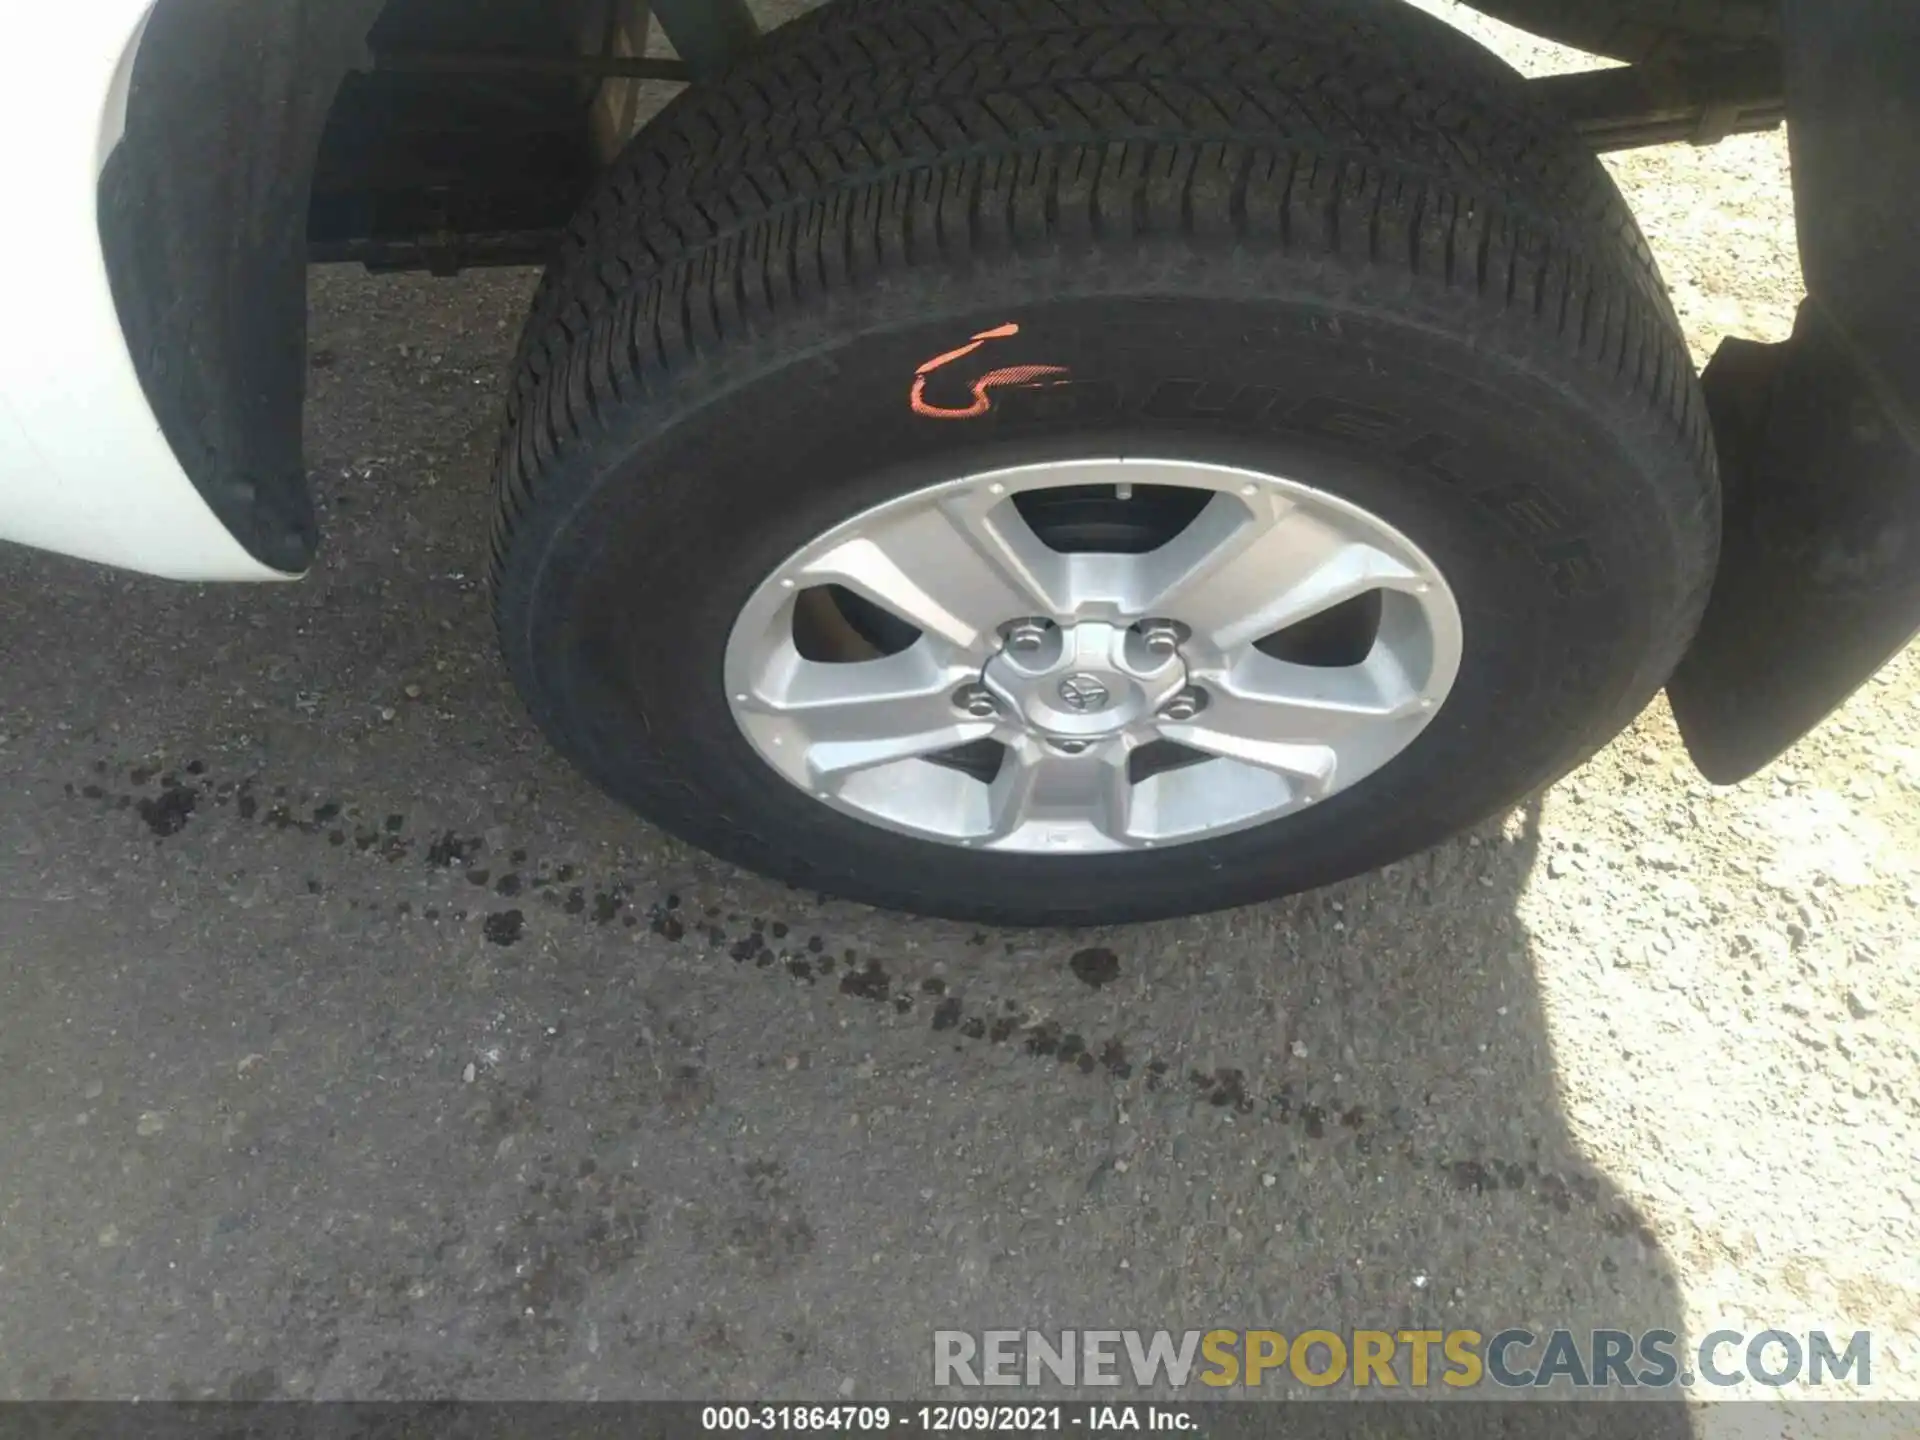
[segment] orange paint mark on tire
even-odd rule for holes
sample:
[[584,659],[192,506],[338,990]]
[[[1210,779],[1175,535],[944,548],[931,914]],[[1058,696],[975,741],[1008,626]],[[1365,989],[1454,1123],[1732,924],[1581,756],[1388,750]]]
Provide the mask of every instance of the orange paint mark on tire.
[[975,334],[968,344],[934,357],[918,368],[910,393],[910,407],[914,413],[923,417],[948,420],[976,418],[989,412],[992,403],[989,391],[996,387],[1024,385],[1042,379],[1066,377],[1070,372],[1064,367],[1049,365],[1027,365],[1004,367],[992,371],[971,383],[972,404],[964,407],[942,407],[927,403],[924,393],[928,376],[935,371],[979,350],[989,341],[1019,334],[1019,325],[1012,322]]
[[975,418],[989,412],[991,401],[988,391],[997,386],[1014,386],[1028,384],[1040,379],[1066,377],[1069,373],[1065,367],[1046,365],[1026,365],[997,369],[974,381],[970,388],[974,400],[969,406],[957,408],[933,406],[924,399],[925,375],[916,376],[910,396],[911,409],[919,416],[941,419],[960,419]]

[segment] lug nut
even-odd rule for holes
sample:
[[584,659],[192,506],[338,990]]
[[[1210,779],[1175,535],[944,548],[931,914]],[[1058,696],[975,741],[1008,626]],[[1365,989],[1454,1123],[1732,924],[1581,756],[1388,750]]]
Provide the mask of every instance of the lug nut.
[[1006,644],[1008,649],[1016,653],[1030,654],[1039,650],[1046,642],[1051,623],[1043,619],[1024,619],[1012,623],[1006,630]]
[[1190,721],[1207,706],[1208,699],[1204,691],[1196,687],[1187,687],[1178,692],[1165,703],[1161,713],[1167,719],[1178,722]]
[[1157,656],[1168,656],[1176,652],[1183,638],[1182,628],[1175,622],[1164,620],[1145,620],[1136,627],[1149,651]]
[[973,717],[982,719],[991,717],[998,713],[999,705],[994,695],[983,686],[975,684],[961,687],[953,697],[954,705]]
[[1053,748],[1064,754],[1073,755],[1082,754],[1090,748],[1090,742],[1082,740],[1054,740],[1050,742]]

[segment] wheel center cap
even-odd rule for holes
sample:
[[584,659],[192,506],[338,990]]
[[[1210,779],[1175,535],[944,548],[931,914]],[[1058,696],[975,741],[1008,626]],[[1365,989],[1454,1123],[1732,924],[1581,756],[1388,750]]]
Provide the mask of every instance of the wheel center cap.
[[1177,654],[1155,653],[1138,633],[1114,623],[1088,621],[1049,630],[1043,644],[1027,651],[1002,650],[984,668],[981,682],[998,696],[1007,714],[1018,717],[1031,732],[1049,739],[1091,741],[1117,734],[1153,714],[1186,683],[1184,663]]
[[1109,688],[1098,676],[1088,673],[1075,673],[1060,681],[1057,687],[1059,697],[1069,710],[1078,713],[1090,713],[1107,709],[1113,699]]

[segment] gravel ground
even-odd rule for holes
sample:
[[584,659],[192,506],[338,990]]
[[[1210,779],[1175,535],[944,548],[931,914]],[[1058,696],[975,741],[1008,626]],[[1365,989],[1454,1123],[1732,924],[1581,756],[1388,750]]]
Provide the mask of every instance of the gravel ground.
[[[1518,812],[1390,871],[1292,901],[1181,924],[1084,933],[991,933],[827,903],[721,866],[631,821],[546,753],[497,665],[481,594],[486,462],[527,275],[384,279],[317,273],[309,455],[330,544],[305,584],[268,591],[175,587],[16,551],[0,552],[0,923],[0,1396],[869,1396],[926,1391],[933,1328],[1306,1324],[1875,1330],[1875,1395],[1920,1400],[1920,941],[1920,663],[1905,655],[1768,775],[1717,791],[1690,772],[1663,703],[1581,772]],[[1769,136],[1618,160],[1702,361],[1724,334],[1784,337],[1797,299],[1784,143]],[[1567,60],[1485,25],[1526,66]],[[1633,1418],[1618,1434],[1688,1433]]]
[[[1532,938],[1567,1114],[1578,1143],[1643,1207],[1681,1273],[1685,1319],[1696,1335],[1717,1323],[1752,1329],[1786,1316],[1789,1328],[1840,1321],[1884,1335],[1899,1371],[1875,1388],[1882,1397],[1920,1395],[1920,941],[1920,658],[1910,649],[1779,764],[1746,785],[1716,790],[1691,771],[1663,700],[1592,764],[1544,797],[1541,855],[1518,910]],[[1802,297],[1785,134],[1735,137],[1709,150],[1675,145],[1608,158],[1656,252],[1699,365],[1726,336],[1783,341]],[[1591,61],[1439,0],[1422,6],[1478,35],[1529,75],[1585,66]]]

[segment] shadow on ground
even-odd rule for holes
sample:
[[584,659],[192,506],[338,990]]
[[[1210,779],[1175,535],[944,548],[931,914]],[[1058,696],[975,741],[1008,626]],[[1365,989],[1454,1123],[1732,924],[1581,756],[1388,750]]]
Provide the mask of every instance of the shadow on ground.
[[[1530,813],[1377,876],[1292,902],[1185,923],[1097,933],[988,933],[831,904],[725,868],[639,827],[553,761],[522,717],[494,658],[481,586],[488,448],[525,275],[439,283],[318,276],[309,452],[330,544],[321,569],[297,588],[183,589],[11,550],[0,556],[0,1153],[0,1393],[9,1396],[904,1396],[928,1390],[935,1328],[1682,1328],[1672,1271],[1636,1213],[1569,1141],[1517,898],[1536,854]],[[1606,1433],[1685,1434],[1683,1418],[1634,1407]]]

